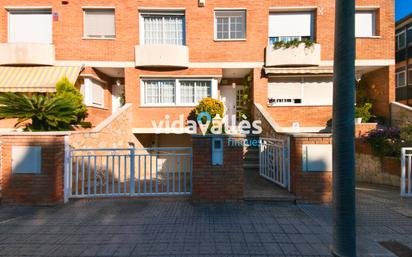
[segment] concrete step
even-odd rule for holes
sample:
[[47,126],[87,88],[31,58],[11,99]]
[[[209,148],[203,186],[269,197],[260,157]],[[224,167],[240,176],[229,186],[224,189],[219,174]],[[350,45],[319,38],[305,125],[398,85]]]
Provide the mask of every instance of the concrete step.
[[245,161],[243,165],[244,169],[248,169],[248,170],[252,169],[255,170],[259,170],[259,163],[245,163]]

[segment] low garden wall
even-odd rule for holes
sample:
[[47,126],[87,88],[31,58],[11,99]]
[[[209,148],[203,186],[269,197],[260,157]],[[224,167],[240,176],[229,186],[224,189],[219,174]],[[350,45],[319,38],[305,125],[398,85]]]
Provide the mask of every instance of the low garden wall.
[[[229,144],[229,139],[235,141],[245,138],[241,136],[212,136],[192,135],[193,159],[193,182],[192,200],[195,202],[230,202],[243,200],[244,194],[244,179],[243,156],[243,146]],[[212,138],[222,138],[223,161],[223,165],[212,165]]]
[[65,146],[68,135],[67,133],[21,133],[4,134],[0,136],[1,146],[1,191],[2,203],[9,204],[49,205],[63,203],[64,199],[64,168]]
[[370,145],[364,142],[360,138],[356,142],[356,176],[357,182],[362,182],[375,184],[392,186],[399,187],[400,185],[401,173],[401,169],[400,158],[394,157],[379,157],[374,154]]

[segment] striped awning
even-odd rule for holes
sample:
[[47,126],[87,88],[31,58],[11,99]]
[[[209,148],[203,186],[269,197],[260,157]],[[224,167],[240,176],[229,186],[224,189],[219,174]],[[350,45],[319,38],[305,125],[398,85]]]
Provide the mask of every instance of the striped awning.
[[314,74],[333,74],[333,68],[327,67],[306,67],[302,68],[298,67],[294,67],[292,68],[288,67],[286,68],[264,68],[265,72],[265,74],[270,75],[283,75],[285,74],[290,75],[299,74],[297,75]]
[[56,91],[56,83],[64,77],[67,77],[70,82],[74,84],[76,81],[82,69],[82,66],[57,66],[51,67],[47,66],[35,67],[12,67],[9,66],[5,67],[0,67],[0,92],[39,92],[43,93],[54,92]]

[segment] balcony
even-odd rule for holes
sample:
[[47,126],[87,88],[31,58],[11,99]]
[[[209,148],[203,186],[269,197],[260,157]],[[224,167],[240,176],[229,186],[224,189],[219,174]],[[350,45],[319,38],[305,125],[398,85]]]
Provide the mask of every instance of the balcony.
[[28,43],[4,43],[0,45],[0,65],[54,65],[55,59],[55,49],[54,45],[50,44]]
[[189,49],[187,46],[175,45],[136,45],[135,48],[135,63],[136,67],[164,67],[187,68],[189,65]]
[[276,49],[271,45],[266,48],[266,61],[265,65],[268,67],[275,66],[319,66],[321,59],[321,48],[320,44],[314,44],[310,47],[306,47],[304,43],[303,43],[296,47],[284,48],[280,48]]

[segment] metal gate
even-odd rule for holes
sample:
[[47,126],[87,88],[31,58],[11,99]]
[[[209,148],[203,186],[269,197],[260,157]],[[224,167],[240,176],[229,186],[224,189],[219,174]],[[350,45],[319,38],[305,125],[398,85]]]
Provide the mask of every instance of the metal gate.
[[134,196],[165,196],[190,195],[192,190],[192,148],[146,148],[142,149],[128,148],[123,149],[70,149],[67,157],[69,161],[69,198],[76,198],[119,197]]
[[260,142],[260,155],[259,157],[260,163],[259,167],[260,175],[265,178],[284,188],[288,188],[290,192],[290,168],[289,147],[290,143],[289,139],[273,139],[263,138]]
[[401,165],[402,169],[401,178],[401,196],[404,197],[412,197],[412,148],[402,148]]

